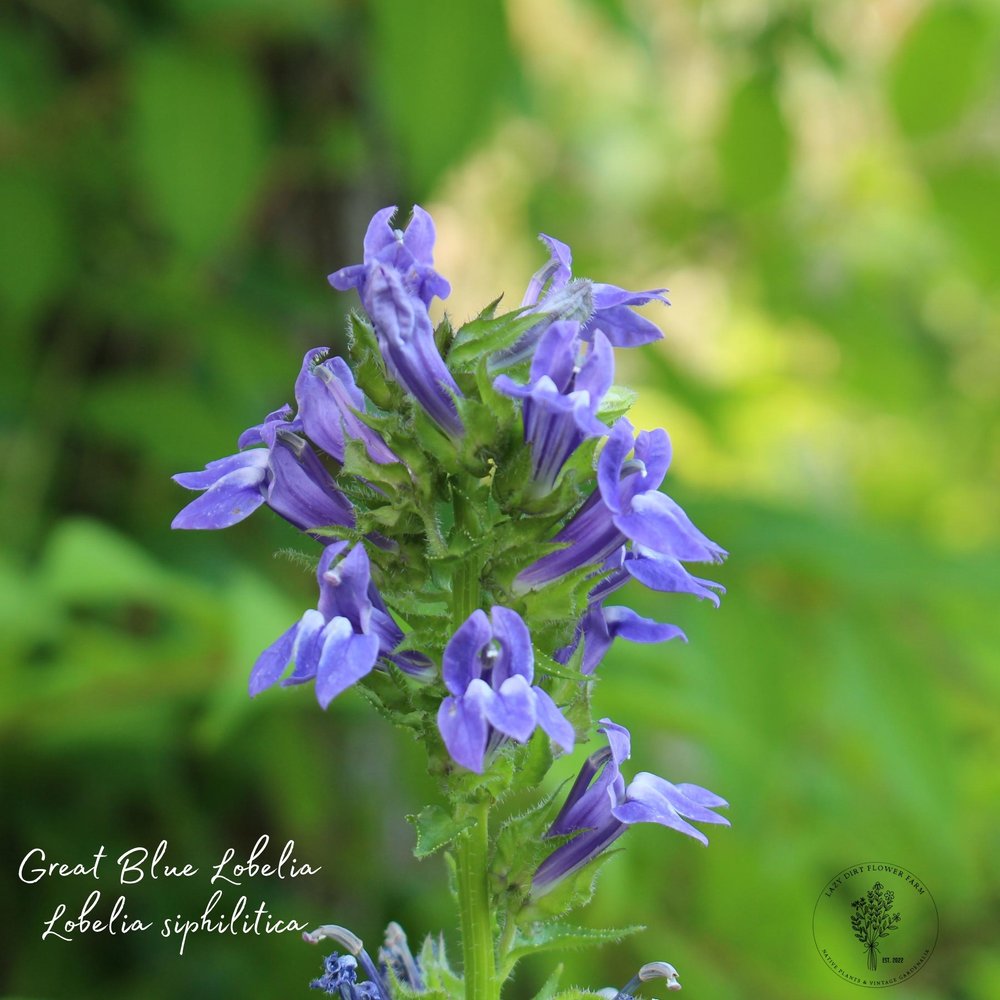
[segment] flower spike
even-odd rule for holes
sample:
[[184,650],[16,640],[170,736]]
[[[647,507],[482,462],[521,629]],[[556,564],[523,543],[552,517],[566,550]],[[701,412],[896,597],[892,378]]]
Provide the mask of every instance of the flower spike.
[[[541,238],[548,259],[529,280],[520,307],[498,314],[499,297],[460,327],[446,316],[435,328],[429,309],[451,289],[434,264],[435,226],[423,207],[398,229],[394,205],[375,212],[364,234],[362,260],[328,275],[333,289],[357,292],[361,307],[351,315],[343,358],[324,347],[309,349],[293,368],[294,400],[239,434],[236,452],[173,478],[196,495],[174,518],[175,529],[217,529],[236,524],[266,505],[295,529],[309,552],[281,549],[316,577],[316,599],[258,657],[249,675],[250,696],[276,686],[306,685],[323,709],[351,687],[422,747],[441,801],[411,814],[417,858],[445,848],[451,857],[462,942],[461,966],[452,971],[442,936],[429,935],[414,954],[400,925],[391,922],[374,959],[358,936],[336,924],[304,933],[306,942],[333,944],[310,988],[341,1000],[413,1000],[422,996],[496,998],[522,956],[582,938],[562,913],[585,902],[588,879],[610,846],[635,822],[659,823],[707,845],[702,824],[726,825],[723,799],[702,787],[643,772],[625,777],[632,734],[607,718],[600,720],[601,746],[584,759],[566,795],[544,780],[557,754],[572,752],[578,733],[592,732],[594,673],[616,640],[646,644],[686,638],[677,626],[642,616],[610,599],[632,579],[660,593],[685,593],[719,604],[722,586],[688,572],[691,562],[720,562],[726,555],[661,488],[672,457],[666,430],[636,431],[626,416],[633,393],[615,385],[615,349],[647,344],[663,335],[637,308],[667,301],[663,289],[633,291],[574,275],[571,248],[549,235]],[[650,961],[621,988],[599,991],[606,1000],[637,1000],[642,984],[659,978],[670,992],[681,988],[673,965]],[[622,932],[595,928],[587,941],[618,940]]]

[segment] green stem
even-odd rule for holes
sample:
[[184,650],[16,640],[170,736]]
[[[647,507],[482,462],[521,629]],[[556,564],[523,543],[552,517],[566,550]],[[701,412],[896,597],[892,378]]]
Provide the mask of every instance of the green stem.
[[509,956],[514,944],[517,928],[517,913],[511,909],[506,916],[506,923],[498,947],[497,956],[498,954],[499,977],[501,986],[511,974],[516,963],[511,961]]
[[470,808],[477,822],[460,837],[457,846],[457,874],[465,986],[465,1000],[498,1000],[499,992],[496,978],[487,866],[489,841],[488,824],[489,804],[481,803]]
[[[476,822],[459,839],[456,845],[457,875],[465,989],[465,1000],[499,1000],[488,877],[489,837],[489,801],[482,801],[469,805],[467,814]],[[453,621],[456,629],[479,607],[481,596],[480,576],[481,566],[476,557],[466,559],[456,568],[452,583]],[[474,537],[483,530],[473,505],[459,483],[453,495],[456,529]]]
[[[456,569],[453,580],[453,622],[457,629],[479,607],[480,597],[480,576],[481,566],[478,558],[474,556],[465,558]],[[474,538],[482,531],[474,506],[461,490],[463,484],[459,484],[453,495],[453,502],[456,529]]]

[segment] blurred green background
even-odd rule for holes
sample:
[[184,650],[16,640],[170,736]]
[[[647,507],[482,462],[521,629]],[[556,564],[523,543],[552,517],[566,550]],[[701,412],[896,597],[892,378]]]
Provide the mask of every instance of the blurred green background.
[[[565,983],[621,985],[642,961],[669,959],[695,998],[825,1000],[858,994],[824,968],[812,942],[811,911],[826,881],[853,862],[890,861],[914,871],[936,896],[941,930],[935,956],[894,998],[976,1000],[1000,996],[999,488],[1000,10],[993,2],[552,0],[405,3],[292,0],[8,0],[0,6],[0,296],[3,465],[0,576],[0,768],[3,789],[0,996],[47,1000],[305,996],[322,954],[291,938],[192,937],[183,958],[152,934],[41,942],[41,927],[59,901],[75,906],[92,886],[81,880],[19,885],[15,866],[32,846],[71,864],[168,839],[172,861],[208,868],[230,845],[245,851],[262,832],[324,871],[311,878],[249,886],[277,917],[346,924],[374,944],[389,918],[402,922],[414,940],[440,928],[457,941],[440,858],[414,862],[405,816],[428,800],[421,753],[347,693],[324,715],[305,688],[246,699],[246,675],[258,651],[314,600],[312,579],[279,553],[295,535],[267,511],[222,534],[170,534],[170,518],[188,498],[168,477],[233,451],[237,433],[288,399],[303,350],[339,342],[352,297],[331,292],[324,275],[358,259],[366,219],[382,205],[423,203],[439,223],[438,265],[456,288],[447,309],[460,322],[503,290],[513,306],[544,257],[539,230],[572,244],[578,273],[632,287],[670,286],[673,309],[647,313],[666,329],[663,343],[619,357],[619,374],[641,392],[638,421],[670,430],[677,457],[666,486],[732,557],[716,576],[730,589],[719,612],[685,599],[632,594],[636,606],[687,628],[689,646],[616,647],[602,669],[596,707],[634,731],[633,766],[706,785],[730,798],[733,829],[716,831],[709,849],[651,826],[628,832],[585,921],[649,927],[619,947],[566,955]],[[199,915],[210,888],[198,879],[135,886],[128,909],[139,916]],[[523,967],[508,995],[530,997],[560,956]]]

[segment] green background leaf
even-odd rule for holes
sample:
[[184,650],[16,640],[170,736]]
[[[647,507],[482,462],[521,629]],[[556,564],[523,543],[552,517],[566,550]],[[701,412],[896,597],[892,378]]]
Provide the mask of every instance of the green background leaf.
[[[733,828],[710,830],[710,849],[649,824],[626,831],[579,923],[588,927],[646,924],[649,930],[612,947],[524,958],[507,996],[533,997],[563,961],[563,984],[619,987],[652,958],[674,963],[688,996],[841,1000],[845,989],[814,952],[809,913],[825,880],[863,857],[887,856],[923,877],[941,906],[942,937],[913,987],[923,1000],[997,997],[998,776],[1000,517],[996,112],[999,8],[987,2],[897,4],[405,3],[221,0],[142,4],[11,1],[0,5],[0,607],[0,781],[4,791],[1,991],[13,996],[113,1000],[292,995],[320,972],[320,954],[285,937],[203,939],[181,960],[151,937],[41,941],[41,923],[73,895],[67,882],[24,887],[13,873],[31,846],[68,861],[168,839],[178,859],[204,864],[266,832],[324,871],[316,877],[247,886],[282,917],[347,924],[370,944],[393,918],[416,940],[442,931],[457,957],[456,921],[439,856],[417,865],[404,817],[437,800],[412,731],[390,727],[358,691],[321,711],[307,686],[245,696],[254,657],[316,600],[312,567],[274,554],[307,546],[266,510],[225,533],[171,533],[168,523],[191,495],[168,478],[233,451],[238,433],[287,400],[305,349],[346,350],[346,316],[357,296],[333,293],[324,275],[361,259],[361,238],[373,210],[420,200],[439,226],[435,262],[454,287],[445,306],[456,330],[502,291],[513,308],[546,255],[535,236],[543,231],[573,246],[574,274],[631,288],[671,287],[672,309],[642,308],[666,333],[662,343],[616,354],[616,381],[638,393],[633,423],[669,430],[675,456],[664,487],[732,557],[705,573],[729,588],[721,607],[633,588],[615,596],[644,615],[682,625],[691,641],[648,647],[618,641],[600,669],[593,710],[629,726],[635,740],[625,776],[646,770],[725,794]],[[206,886],[178,879],[129,896],[130,913],[201,913]],[[542,792],[573,778],[596,738],[556,762]],[[374,368],[372,390],[399,394]]]

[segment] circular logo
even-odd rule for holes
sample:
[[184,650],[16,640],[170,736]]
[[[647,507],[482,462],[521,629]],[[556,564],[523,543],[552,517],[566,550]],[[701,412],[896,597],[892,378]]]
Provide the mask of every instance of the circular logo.
[[841,871],[824,886],[816,904],[813,920],[814,942],[823,961],[840,978],[862,987],[885,987],[904,982],[924,966],[932,954],[938,935],[938,915],[936,905],[926,885],[911,872],[895,864],[873,862],[854,865]]

